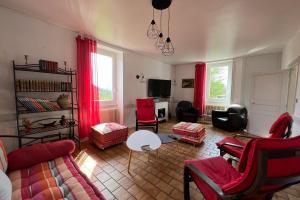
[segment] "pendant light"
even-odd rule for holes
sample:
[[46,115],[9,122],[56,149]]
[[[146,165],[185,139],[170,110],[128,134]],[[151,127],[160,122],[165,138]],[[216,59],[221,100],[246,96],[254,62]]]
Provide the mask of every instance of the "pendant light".
[[[174,47],[170,38],[170,29],[169,31],[170,25],[170,10],[169,8],[172,2],[172,0],[152,0],[153,13],[153,17],[147,31],[147,37],[151,39],[155,39],[155,43],[154,46],[161,51],[162,54],[166,56],[170,56],[174,54]],[[166,10],[164,9],[168,9],[168,30],[167,34],[168,36],[165,40],[164,35],[162,29],[162,24],[163,10]],[[160,29],[158,29],[154,19],[154,9],[159,10],[161,11],[160,16]]]
[[154,19],[154,7],[153,10],[153,15],[152,20],[148,28],[147,33],[147,37],[150,39],[157,39],[159,34],[159,32],[158,28]]
[[170,18],[170,8],[168,8],[168,36],[164,44],[162,51],[163,55],[168,56],[173,55],[175,51],[174,52],[174,47],[170,38],[169,34]]
[[160,22],[160,32],[156,41],[155,46],[157,49],[162,50],[164,46],[164,39],[162,31],[162,11],[161,9]]

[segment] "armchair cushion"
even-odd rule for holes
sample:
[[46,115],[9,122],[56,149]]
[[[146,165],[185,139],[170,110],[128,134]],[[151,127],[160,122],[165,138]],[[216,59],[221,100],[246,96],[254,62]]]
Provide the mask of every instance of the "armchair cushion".
[[0,171],[2,171],[6,172],[8,164],[7,159],[7,153],[3,143],[1,139],[0,142]]
[[140,120],[155,120],[155,107],[154,100],[150,98],[148,99],[138,99],[136,100],[137,112],[137,119]]
[[229,145],[226,145],[226,143],[230,143],[242,146],[244,147],[246,145],[245,143],[241,141],[236,138],[232,137],[225,137],[224,139],[216,143],[216,145],[227,153],[236,157],[240,158],[243,151],[243,148],[234,147]]
[[[228,163],[224,158],[220,157],[212,157],[214,158],[210,158],[202,160],[187,160],[185,161],[185,165],[192,164],[200,171],[214,182],[221,188],[227,184],[239,178],[241,175],[238,171],[229,164]],[[209,199],[216,200],[218,199],[218,197],[212,189],[200,178],[195,174],[191,171],[191,175],[195,183],[204,195],[206,197],[212,197]]]
[[75,151],[75,145],[73,141],[71,140],[62,140],[64,141],[60,141],[42,144],[38,144],[18,149],[8,154],[8,163],[9,169],[10,171],[23,169],[39,163],[48,161],[59,157],[68,155]]
[[155,119],[151,120],[138,120],[138,123],[147,124],[153,124],[157,122],[157,120]]

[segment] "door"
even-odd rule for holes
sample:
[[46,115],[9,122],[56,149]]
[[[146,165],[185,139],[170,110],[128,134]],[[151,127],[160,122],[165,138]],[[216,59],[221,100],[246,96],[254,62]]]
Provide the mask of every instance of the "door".
[[[289,84],[288,93],[287,106],[287,110],[290,114],[294,114],[296,102],[297,102],[296,96],[297,92],[298,72],[298,65],[290,69],[289,74]],[[298,95],[299,97],[300,93],[298,90]],[[299,90],[299,87],[298,88]]]
[[[294,122],[293,125],[292,134],[293,136],[300,135],[300,80],[299,71],[296,80],[297,85],[296,88],[292,88],[296,91],[294,97],[289,97],[288,102],[290,101],[294,103],[293,109],[294,108],[293,112],[290,113],[293,114],[293,118]],[[298,71],[299,69],[299,64],[298,64],[293,68],[292,68],[290,73],[294,72],[293,69]],[[292,75],[292,74],[290,75],[295,76],[294,74]]]
[[[251,91],[251,99],[249,113],[249,132],[256,135],[264,137],[268,136],[268,131],[271,126],[276,119],[282,112],[286,110],[286,106],[282,97],[284,94],[284,76],[283,72],[274,72],[276,73],[271,73],[257,74],[253,75],[251,80],[252,84]],[[286,103],[286,94],[285,95],[285,101]]]

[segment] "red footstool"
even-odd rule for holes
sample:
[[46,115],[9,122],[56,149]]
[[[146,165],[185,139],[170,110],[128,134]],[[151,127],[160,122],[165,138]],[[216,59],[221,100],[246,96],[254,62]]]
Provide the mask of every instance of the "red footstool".
[[121,143],[127,140],[128,134],[128,128],[125,126],[115,123],[111,122],[113,123],[103,123],[96,125],[92,127],[92,132],[90,137],[90,141],[94,143],[97,146],[102,149]]
[[184,136],[180,139],[183,141],[185,141],[194,144],[194,145],[202,143],[205,137],[205,128],[203,125],[196,123],[185,122],[181,122],[173,126],[173,129],[172,129],[175,134],[178,134]]

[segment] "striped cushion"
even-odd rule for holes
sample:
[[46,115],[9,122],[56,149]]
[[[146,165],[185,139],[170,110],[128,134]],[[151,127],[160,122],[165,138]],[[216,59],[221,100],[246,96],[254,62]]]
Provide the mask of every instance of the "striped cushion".
[[117,123],[112,122],[108,123],[103,123],[93,126],[92,129],[100,134],[105,134],[110,133],[114,131],[123,130],[121,129],[125,129],[128,127],[119,124]]
[[104,199],[98,191],[82,174],[78,169],[75,164],[73,160],[70,156],[65,156],[46,162],[41,163],[26,169],[18,170],[9,173],[9,177],[12,183],[12,200],[23,199],[40,199],[38,200],[71,199],[98,200]]
[[7,162],[7,154],[5,149],[4,144],[1,139],[0,141],[0,170],[1,170],[5,172],[6,172],[8,163]]
[[200,124],[196,123],[184,122],[180,122],[173,126],[173,129],[185,131],[189,132],[194,133],[198,132],[204,128],[204,126]]

